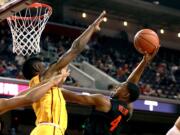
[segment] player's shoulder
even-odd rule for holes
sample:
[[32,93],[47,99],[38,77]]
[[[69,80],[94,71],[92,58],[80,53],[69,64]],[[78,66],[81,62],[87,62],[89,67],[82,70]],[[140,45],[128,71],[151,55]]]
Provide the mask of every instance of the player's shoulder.
[[110,110],[111,106],[110,98],[107,96],[100,94],[94,94],[94,96],[95,96],[98,103],[97,102],[96,109],[103,112],[108,112]]
[[110,97],[106,96],[102,94],[93,94],[94,97],[98,100],[104,102],[110,102]]

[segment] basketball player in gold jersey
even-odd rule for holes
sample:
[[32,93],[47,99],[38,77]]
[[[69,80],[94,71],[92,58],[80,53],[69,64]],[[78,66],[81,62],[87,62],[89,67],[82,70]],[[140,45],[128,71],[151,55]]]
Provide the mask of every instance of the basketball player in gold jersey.
[[46,94],[51,87],[58,86],[60,84],[62,85],[66,78],[69,74],[69,72],[67,72],[64,70],[66,72],[64,72],[61,74],[53,77],[48,80],[46,80],[42,82],[37,86],[33,87],[35,88],[30,88],[27,90],[14,97],[8,99],[4,98],[1,98],[0,101],[0,114],[2,114],[10,110],[14,109],[18,107],[21,107],[30,105],[34,102],[38,101],[38,100]]
[[[52,87],[50,91],[37,102],[33,103],[33,108],[37,118],[36,121],[36,127],[31,133],[31,135],[63,135],[67,127],[67,116],[65,100],[64,99],[61,92],[58,87]],[[45,79],[47,79],[54,75],[58,74],[61,70],[63,68],[69,64],[85,47],[87,43],[90,39],[93,33],[100,30],[99,26],[103,20],[104,17],[106,13],[104,10],[99,17],[77,38],[72,44],[71,48],[63,55],[61,56],[57,62],[51,65],[46,69],[45,68],[42,62],[39,58],[31,58],[26,61],[23,66],[23,73],[25,78],[27,79],[31,79],[30,83],[30,87],[35,86]]]

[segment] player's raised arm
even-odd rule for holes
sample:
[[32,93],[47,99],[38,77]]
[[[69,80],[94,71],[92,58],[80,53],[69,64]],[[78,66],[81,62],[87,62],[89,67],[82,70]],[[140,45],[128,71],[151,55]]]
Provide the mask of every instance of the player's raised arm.
[[83,50],[90,39],[93,33],[100,30],[100,25],[103,20],[103,19],[106,14],[106,13],[104,10],[100,15],[86,30],[73,42],[71,47],[66,53],[61,56],[57,62],[58,63],[56,63],[49,67],[50,68],[46,71],[45,76],[47,79],[50,75],[51,76],[52,73],[57,72],[64,67],[70,63],[78,54],[82,52],[82,50]]
[[143,58],[139,64],[133,71],[127,79],[126,82],[129,82],[137,84],[138,83],[140,78],[142,74],[145,69],[145,68],[151,61],[157,53],[159,49],[158,47],[152,54],[145,53],[143,57]]
[[10,98],[11,99],[0,99],[0,114],[1,114],[9,110],[19,107],[30,105],[34,102],[38,101],[50,88],[56,85],[62,84],[65,80],[63,79],[66,78],[69,74],[69,72],[68,72],[52,77],[50,80],[44,81],[40,84],[42,85],[39,85],[33,88],[31,88],[23,95],[18,96]]

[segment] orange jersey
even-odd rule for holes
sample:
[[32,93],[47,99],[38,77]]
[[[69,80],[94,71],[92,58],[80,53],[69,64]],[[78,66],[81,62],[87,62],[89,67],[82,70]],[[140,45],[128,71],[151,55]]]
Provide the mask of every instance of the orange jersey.
[[[41,123],[53,123],[59,126],[60,129],[63,134],[67,127],[67,116],[66,103],[63,96],[61,92],[61,89],[57,87],[52,87],[40,100],[34,103],[33,104],[32,106],[37,118],[36,121],[36,125],[40,124]],[[33,77],[30,82],[29,84],[31,88],[32,87],[35,86],[40,83],[39,75],[38,75],[34,77]]]

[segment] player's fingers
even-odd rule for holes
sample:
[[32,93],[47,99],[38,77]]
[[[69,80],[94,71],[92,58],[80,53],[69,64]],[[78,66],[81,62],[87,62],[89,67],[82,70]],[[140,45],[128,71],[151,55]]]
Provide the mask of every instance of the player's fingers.
[[63,74],[63,76],[67,76],[66,77],[70,75],[70,70],[68,68]]
[[106,11],[105,10],[101,13],[100,18],[104,18],[105,14],[106,16]]
[[61,71],[62,72],[66,72],[68,69],[68,65],[64,67]]
[[100,25],[100,24],[103,20],[103,18],[101,18],[99,22],[95,24],[95,27],[97,31],[100,31],[101,30]]
[[104,17],[100,19],[98,23],[99,25],[104,19]]
[[156,52],[158,52],[160,47],[160,46],[156,48]]
[[100,15],[97,20],[100,20],[102,17],[103,19],[106,14],[106,11],[104,10]]
[[62,74],[59,74],[55,76],[54,79],[59,78],[63,77],[62,76]]
[[99,31],[102,29],[98,26],[96,26],[96,30]]
[[71,71],[70,68],[69,70],[68,68],[67,73],[69,73],[70,75]]
[[158,53],[159,49],[159,47],[157,47],[154,52],[153,55],[154,56]]
[[147,51],[145,51],[144,54],[145,57],[149,56],[148,55]]
[[103,19],[106,14],[106,12],[105,9],[95,21],[95,23],[99,23],[102,19],[102,17]]
[[67,73],[63,74],[63,77],[67,77],[71,74],[70,73]]

